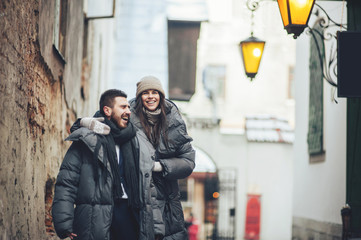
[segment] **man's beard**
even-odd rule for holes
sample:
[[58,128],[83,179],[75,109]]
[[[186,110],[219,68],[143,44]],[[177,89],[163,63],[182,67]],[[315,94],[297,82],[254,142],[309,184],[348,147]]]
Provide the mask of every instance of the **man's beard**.
[[126,114],[122,114],[119,118],[116,116],[114,112],[112,112],[111,117],[111,119],[110,120],[120,129],[126,128],[128,124],[129,120],[129,116],[128,115],[128,120],[126,124],[124,125],[126,126],[119,126],[119,123],[124,120],[122,119],[125,115]]

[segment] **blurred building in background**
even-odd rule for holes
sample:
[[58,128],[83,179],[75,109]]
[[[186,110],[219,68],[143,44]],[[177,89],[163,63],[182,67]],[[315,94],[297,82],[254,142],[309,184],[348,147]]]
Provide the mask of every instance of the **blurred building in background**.
[[[202,239],[213,237],[229,239],[290,239],[292,222],[292,151],[294,116],[294,105],[293,72],[295,61],[295,41],[284,32],[276,3],[272,2],[263,2],[255,12],[253,32],[255,36],[266,41],[263,58],[256,78],[251,82],[245,75],[238,43],[249,37],[251,32],[251,12],[246,6],[246,1],[207,1],[208,21],[201,23],[200,34],[198,42],[195,93],[189,102],[177,102],[187,119],[189,132],[194,139],[194,144],[211,156],[216,165],[219,182],[219,189],[217,220],[212,232],[204,226],[200,228]],[[278,221],[273,220],[277,217]]]
[[[359,187],[361,180],[361,153],[357,147],[361,141],[359,128],[360,100],[336,98],[337,89],[324,82],[314,43],[305,32],[295,41],[283,28],[276,1],[260,1],[252,22],[251,12],[246,6],[246,0],[134,0],[30,1],[4,1],[0,6],[0,79],[1,104],[0,134],[0,239],[56,239],[50,214],[55,178],[69,143],[64,142],[76,117],[91,116],[98,108],[99,95],[107,88],[117,88],[126,91],[130,99],[135,96],[136,83],[145,75],[154,75],[161,80],[167,97],[175,101],[186,122],[196,150],[196,168],[190,177],[180,181],[182,202],[186,219],[193,219],[197,226],[197,239],[247,239],[280,240],[341,239],[342,230],[341,207],[346,203],[350,204],[352,211],[351,229],[354,237],[361,236],[361,192]],[[258,74],[252,82],[246,77],[239,48],[239,42],[249,37],[251,32],[266,43]],[[361,3],[356,0],[347,0],[347,11],[343,1],[318,1],[336,22],[349,22],[348,29],[361,30]],[[335,46],[325,40],[325,56]],[[311,27],[318,20],[313,17],[310,22]]]
[[[245,75],[238,45],[240,41],[249,37],[251,30],[251,12],[246,6],[246,1],[234,1],[176,0],[148,2],[143,0],[122,0],[116,16],[116,23],[113,76],[112,86],[127,91],[132,98],[135,94],[136,82],[145,75],[154,75],[159,78],[168,93],[167,97],[175,101],[187,122],[189,132],[194,139],[193,144],[198,150],[196,157],[196,163],[202,162],[201,156],[208,156],[209,171],[197,169],[189,178],[181,181],[183,204],[186,219],[191,214],[200,222],[198,237],[202,239],[213,237],[236,239],[242,239],[246,233],[258,235],[263,239],[289,239],[291,235],[291,212],[292,150],[294,117],[293,74],[295,55],[295,42],[284,32],[276,3],[266,2],[255,13],[254,35],[267,41],[266,47],[258,75],[254,81],[250,82]],[[249,195],[259,195],[261,211],[259,218],[260,232],[253,234],[246,222],[247,199]],[[246,136],[246,116],[252,114],[256,117],[248,122],[259,121],[260,138],[256,140]],[[287,131],[291,137],[285,140],[279,136],[280,131],[278,123],[287,124]],[[282,220],[276,222],[272,220],[275,215],[282,216]],[[266,134],[270,131],[277,135],[273,140]],[[253,131],[249,128],[249,137]],[[267,125],[267,120],[273,123]]]
[[167,33],[166,8],[166,1],[162,0],[149,1],[143,0],[117,0],[116,17],[115,30],[112,34],[115,43],[114,52],[109,56],[115,60],[111,70],[112,78],[109,82],[111,88],[116,88],[125,91],[130,99],[135,97],[136,87],[136,83],[143,77],[149,75],[153,75],[157,77],[161,80],[164,89],[167,94],[168,90],[168,56]]

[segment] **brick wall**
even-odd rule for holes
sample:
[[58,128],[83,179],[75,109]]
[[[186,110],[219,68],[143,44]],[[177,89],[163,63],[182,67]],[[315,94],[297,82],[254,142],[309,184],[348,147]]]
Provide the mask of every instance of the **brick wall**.
[[73,110],[69,109],[64,97],[64,86],[62,78],[54,78],[53,74],[40,51],[39,36],[40,5],[46,1],[28,0],[5,0],[0,2],[0,239],[52,239],[52,231],[49,220],[49,205],[52,198],[53,184],[63,156],[68,146],[63,140],[68,134],[67,130],[76,117]]

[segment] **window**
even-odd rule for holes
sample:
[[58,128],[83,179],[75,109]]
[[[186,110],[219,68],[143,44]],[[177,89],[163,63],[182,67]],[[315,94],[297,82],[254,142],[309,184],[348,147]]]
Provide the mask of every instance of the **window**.
[[56,0],[55,3],[55,17],[54,30],[53,45],[59,55],[64,62],[65,62],[66,40],[67,24],[67,20],[68,4],[67,0]]
[[217,97],[224,98],[225,94],[225,85],[226,71],[226,67],[223,65],[209,65],[204,69],[203,76],[203,85],[206,91],[207,96],[211,99],[214,97],[217,98]]
[[176,21],[168,20],[168,53],[169,87],[169,98],[173,100],[189,101],[195,91],[196,66],[197,54],[197,41],[199,37],[200,27],[200,22]]
[[115,8],[116,0],[101,0],[103,1],[95,0],[85,0],[84,5],[85,5],[86,13],[86,19],[96,19],[109,18],[113,18],[115,13]]
[[[310,57],[310,83],[309,106],[309,120],[308,135],[307,139],[308,143],[308,149],[310,157],[310,162],[318,162],[324,160],[323,137],[323,72],[323,68],[322,59],[318,56],[317,44],[319,49],[322,57],[325,53],[324,43],[321,37],[317,34],[315,34],[317,41],[313,37],[311,38]],[[314,28],[322,33],[323,30],[316,21]]]

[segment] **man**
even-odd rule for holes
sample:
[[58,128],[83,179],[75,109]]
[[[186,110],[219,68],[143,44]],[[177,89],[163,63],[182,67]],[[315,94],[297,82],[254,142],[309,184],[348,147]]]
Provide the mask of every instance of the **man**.
[[[150,196],[152,192],[150,181],[142,176],[151,174],[153,165],[145,164],[139,165],[139,161],[148,150],[146,145],[136,137],[136,130],[129,121],[130,115],[129,104],[123,91],[112,89],[103,93],[99,101],[100,111],[96,113],[95,117],[103,117],[105,124],[109,126],[110,134],[106,135],[97,134],[87,128],[82,127],[76,130],[65,140],[74,141],[65,156],[58,175],[55,190],[52,213],[55,230],[60,238],[92,239],[97,240],[112,239],[117,240],[124,239],[128,240],[153,239],[155,234],[162,235],[162,230],[158,233],[154,231],[155,222],[142,220],[146,218],[152,220],[154,214],[158,215],[156,207],[152,212]],[[150,199],[142,199],[140,195],[148,197]],[[158,224],[162,224],[160,219]]]

